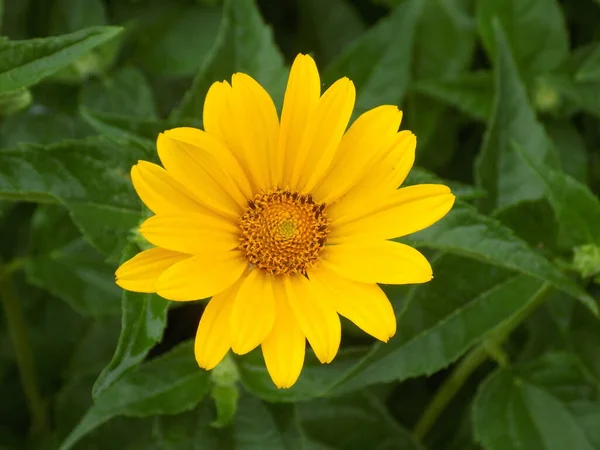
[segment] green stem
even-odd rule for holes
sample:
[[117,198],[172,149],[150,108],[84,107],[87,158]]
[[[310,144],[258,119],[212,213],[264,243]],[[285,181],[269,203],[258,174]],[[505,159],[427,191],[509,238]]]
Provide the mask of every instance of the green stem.
[[497,342],[493,340],[489,339],[485,339],[482,344],[485,349],[488,356],[501,367],[505,367],[509,365],[509,357],[506,353],[502,347],[503,342]]
[[433,398],[420,418],[415,428],[414,433],[417,439],[422,440],[442,412],[461,388],[476,368],[477,369],[487,358],[487,350],[482,346],[478,346],[464,357],[444,382]]
[[23,267],[27,263],[27,258],[14,258],[8,263],[3,266],[0,272],[0,283],[6,278],[10,276],[10,275]]
[[518,327],[545,299],[552,287],[548,282],[540,287],[526,306],[489,334],[484,341],[468,353],[458,364],[436,393],[434,397],[421,416],[415,427],[414,432],[416,438],[422,440],[440,415],[476,369],[491,356],[497,361],[505,361],[504,354],[501,349],[501,345],[514,329]]
[[27,330],[20,303],[9,273],[13,271],[18,264],[7,264],[0,274],[0,299],[4,309],[9,332],[15,351],[22,386],[32,418],[32,429],[37,432],[49,432],[49,423],[44,403],[39,391],[37,381],[33,355],[29,342]]

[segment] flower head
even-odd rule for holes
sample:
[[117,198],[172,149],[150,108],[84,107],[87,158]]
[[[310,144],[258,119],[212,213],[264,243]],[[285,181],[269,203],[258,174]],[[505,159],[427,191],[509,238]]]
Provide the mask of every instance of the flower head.
[[455,198],[444,185],[419,185],[398,189],[414,163],[416,138],[410,131],[398,131],[402,115],[395,106],[383,105],[364,113],[347,128],[355,101],[354,83],[343,77],[321,94],[321,81],[312,57],[299,54],[291,69],[280,119],[268,93],[253,78],[241,73],[233,74],[231,85],[227,81],[214,83],[207,93],[203,115],[204,129],[175,128],[160,135],[156,144],[163,167],[141,160],[131,171],[134,187],[142,200],[154,214],[140,226],[140,233],[155,247],[138,254],[117,269],[117,285],[136,292],[155,292],[169,300],[186,301],[210,298],[201,318],[195,342],[195,353],[199,366],[212,370],[230,350],[241,355],[261,346],[268,371],[278,388],[294,385],[302,369],[307,339],[321,363],[333,361],[341,339],[340,314],[374,337],[385,342],[396,333],[396,322],[393,308],[378,284],[424,283],[432,279],[432,269],[424,256],[412,247],[389,240],[421,230],[440,220],[451,208]]

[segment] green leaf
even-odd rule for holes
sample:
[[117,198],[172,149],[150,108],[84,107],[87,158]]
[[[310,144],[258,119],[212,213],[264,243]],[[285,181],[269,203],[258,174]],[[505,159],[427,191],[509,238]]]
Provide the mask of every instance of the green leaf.
[[105,365],[109,363],[112,357],[118,340],[121,321],[119,317],[109,316],[94,320],[89,326],[85,332],[78,341],[78,345],[72,355],[64,374],[70,379],[88,377],[92,377],[91,381],[86,392],[88,399],[91,399],[90,393],[93,382]]
[[562,273],[559,269],[517,237],[512,231],[493,219],[477,212],[473,207],[457,202],[451,212],[436,225],[402,240],[406,243],[420,247],[426,247],[469,257],[499,267],[516,271],[550,283],[560,290],[580,300],[593,311],[597,312],[597,306],[595,302],[578,284]]
[[50,34],[54,35],[76,31],[87,27],[98,26],[102,26],[107,24],[106,9],[102,0],[55,0],[52,5],[50,17]]
[[541,253],[550,258],[554,255],[557,249],[558,224],[555,219],[553,211],[546,199],[538,200],[526,200],[497,210],[493,216],[509,228],[521,239],[528,243],[531,247],[536,249]]
[[245,393],[240,400],[240,406],[233,423],[222,430],[218,430],[210,426],[213,413],[209,407],[207,402],[203,402],[195,411],[174,416],[162,416],[155,419],[152,431],[152,446],[144,445],[139,449],[174,450],[211,450],[224,449],[247,450],[317,450],[305,436],[299,426],[293,405],[268,405]]
[[107,260],[111,262],[118,262],[123,248],[131,238],[131,233],[133,229],[138,227],[142,218],[141,213],[141,208],[137,210],[115,206],[97,204],[85,202],[75,202],[67,204],[73,221],[80,229],[86,239],[105,255]]
[[262,399],[273,402],[290,402],[306,400],[327,395],[345,373],[360,362],[367,351],[363,348],[342,348],[332,362],[326,366],[320,363],[311,351],[307,351],[307,357],[301,374],[295,385],[288,389],[277,389],[273,383],[267,371],[262,355],[257,351],[236,359],[239,369],[241,382],[248,391]]
[[315,48],[318,61],[329,62],[334,58],[351,42],[362,34],[366,27],[360,15],[354,6],[346,0],[331,0],[324,2],[317,0],[306,0],[298,4],[300,11],[300,26],[304,27],[299,31],[304,40],[314,44],[310,48]]
[[253,77],[278,101],[282,97],[285,74],[283,58],[274,41],[271,28],[265,24],[256,5],[254,0],[227,0],[224,6],[222,23],[215,45],[197,73],[191,87],[185,95],[180,106],[172,114],[174,118],[189,117],[202,117],[204,100],[209,87],[213,82],[231,78],[232,73],[239,72],[247,73]]
[[80,92],[80,106],[99,113],[114,114],[126,117],[157,118],[157,111],[152,90],[141,71],[133,67],[126,67],[113,75],[94,80],[84,84]]
[[227,438],[222,438],[217,429],[210,426],[214,413],[209,401],[204,400],[194,410],[174,415],[156,416],[142,434],[138,438],[134,445],[129,446],[126,450],[218,450],[222,448],[233,448]]
[[267,450],[285,450],[289,448],[303,448],[304,436],[298,426],[293,405],[277,405],[272,407],[249,395],[243,395],[240,399],[233,431],[231,430],[234,442],[234,448],[246,450],[254,449]]
[[478,184],[488,192],[488,197],[480,203],[487,211],[524,200],[533,200],[542,197],[544,189],[542,183],[536,178],[531,169],[523,164],[510,148],[514,141],[523,147],[530,157],[555,167],[559,166],[559,159],[552,143],[545,133],[544,128],[537,120],[534,112],[528,102],[526,92],[518,74],[502,29],[496,25],[496,42],[498,53],[495,68],[495,101],[494,110],[476,166],[476,176]]
[[446,255],[434,263],[435,281],[412,289],[407,306],[399,312],[397,334],[386,344],[377,344],[364,357],[358,352],[342,351],[326,369],[309,358],[296,385],[287,390],[278,390],[273,387],[261,359],[256,354],[253,362],[249,356],[238,360],[242,382],[254,394],[271,401],[296,401],[350,392],[372,384],[404,379],[434,372],[450,364],[493,329],[520,311],[544,283],[525,276],[512,277],[508,272],[464,258]]
[[34,39],[25,41],[12,41],[4,40],[0,41],[0,92],[6,92],[29,86],[65,67],[87,53],[93,48],[111,39],[121,32],[121,27],[91,27],[73,33],[60,36]]
[[600,383],[582,362],[579,355],[565,351],[555,351],[551,350],[532,362],[526,362],[519,370],[520,375],[529,381],[543,387],[556,397],[565,403],[569,409],[576,411],[582,402],[594,402],[596,409],[600,411],[600,405],[595,401],[600,393]]
[[562,402],[573,416],[595,449],[600,448],[600,431],[596,425],[600,417],[600,405],[597,400],[600,395],[600,386],[597,375],[589,372],[589,366],[584,366],[581,356],[566,352],[552,352],[544,355],[533,363],[523,368],[523,376],[536,385],[542,387],[549,393]]
[[[406,339],[400,334],[385,345],[379,344],[355,367],[344,376],[334,390],[336,394],[353,391],[369,385],[396,380],[403,380],[422,375],[429,375],[447,366],[458,358],[474,345],[479,342],[491,331],[521,311],[542,287],[542,282],[526,276],[516,276],[493,286],[482,292],[466,304],[456,308],[445,317],[423,327],[421,332]],[[399,330],[405,323],[401,315],[399,321]],[[447,293],[449,284],[444,282],[444,287]],[[464,278],[463,269],[460,277]]]
[[48,146],[28,145],[15,149],[0,150],[0,197],[32,201],[61,202],[65,205],[90,242],[115,261],[117,253],[124,247],[131,229],[138,224],[141,217],[140,202],[134,193],[129,176],[130,167],[141,159],[154,159],[154,150],[137,139],[101,136],[82,140],[66,141]]
[[[49,8],[49,34],[53,35],[74,32],[88,27],[108,25],[108,20],[106,8],[102,0],[55,0]],[[120,48],[120,38],[110,40],[78,58],[68,66],[60,70],[51,77],[51,81],[57,81],[61,83],[78,85],[93,76],[103,76],[106,70],[114,61]]]
[[514,55],[518,68],[525,74],[538,74],[548,72],[554,69],[567,58],[569,49],[569,41],[565,22],[560,6],[556,0],[488,0],[477,3],[477,26],[484,45],[489,55],[496,59],[501,51],[494,26],[494,20],[498,21],[507,34],[507,38]]
[[326,85],[331,83],[337,79],[346,76],[352,80],[356,86],[357,94],[355,109],[355,115],[382,104],[401,104],[410,79],[410,72],[416,28],[423,6],[423,0],[408,0],[394,9],[391,14],[365,33],[357,40],[346,48],[338,57],[329,64],[322,77]]
[[418,138],[417,163],[433,170],[441,169],[448,164],[458,147],[458,139],[457,135],[461,117],[453,112],[442,102],[419,94],[407,96],[403,106],[404,116],[402,127],[412,131]]
[[141,138],[146,141],[146,145],[153,147],[159,133],[169,129],[183,126],[187,126],[197,128],[201,128],[202,124],[201,120],[191,119],[180,120],[178,119],[169,119],[165,120],[123,116],[120,114],[113,114],[90,110],[82,106],[79,112],[84,120],[94,129],[101,134],[106,134],[130,139]]
[[442,2],[437,0],[426,0],[424,9],[421,15],[416,34],[414,60],[414,71],[416,79],[427,78],[452,78],[467,69],[471,62],[475,44],[475,31],[472,25],[468,10],[469,0],[451,0]]
[[[40,391],[46,393],[53,393],[63,380],[65,369],[68,365],[74,351],[89,325],[90,320],[81,316],[65,303],[48,295],[46,292],[22,282],[15,276],[17,293],[22,308],[27,329],[28,341],[33,351],[37,381]],[[0,412],[3,417],[8,417],[2,410]]]
[[210,424],[215,427],[221,428],[231,423],[236,414],[239,397],[239,376],[238,369],[231,353],[228,353],[225,357],[211,372],[211,383],[212,385],[210,394],[214,401],[217,413],[217,418]]
[[68,244],[64,248],[56,250],[49,254],[37,256],[27,261],[25,268],[28,281],[33,284],[47,290],[55,296],[62,299],[71,305],[80,314],[93,316],[119,314],[120,310],[120,290],[114,283],[114,269],[106,264],[98,251],[81,239],[77,239]]
[[92,131],[83,121],[65,114],[56,111],[43,113],[33,114],[28,111],[10,117],[4,118],[0,125],[0,147],[5,148],[9,148],[24,144],[50,144],[63,140],[81,138],[88,136]]
[[549,121],[546,125],[546,131],[548,135],[552,140],[558,152],[562,167],[566,173],[582,183],[586,184],[589,177],[589,168],[590,164],[585,142],[583,137],[576,127],[568,121]]
[[23,87],[15,90],[0,93],[0,116],[6,117],[7,116],[11,116],[19,112],[28,108],[32,102],[32,96],[31,91],[27,88]]
[[329,399],[321,399],[299,404],[299,414],[302,425],[307,434],[315,440],[339,450],[362,450],[366,449],[381,450],[387,449],[420,450],[424,448],[388,413],[382,404],[372,395],[364,393],[351,396]]
[[217,418],[210,424],[215,427],[221,428],[231,423],[236,414],[239,396],[239,390],[237,386],[231,385],[214,385],[211,389],[211,397],[213,398],[217,412]]
[[577,109],[581,109],[597,117],[600,117],[600,76],[592,76],[598,54],[600,54],[600,45],[596,44],[590,44],[578,48],[574,50],[570,59],[556,72],[544,78],[548,88],[554,90],[556,96],[562,96],[562,100],[566,100],[567,104],[574,105]]
[[138,447],[134,447],[130,450],[167,450],[219,450],[222,440],[216,429],[209,426],[214,414],[208,401],[203,401],[195,410],[175,415],[154,417],[151,430],[142,437]]
[[161,77],[193,77],[203,60],[208,56],[217,36],[222,16],[222,8],[213,6],[206,7],[193,2],[186,3],[178,2],[147,1],[143,3],[115,4],[116,9],[120,10],[119,19],[126,23],[132,23],[131,32],[133,44],[132,58],[138,66],[148,73]]
[[430,184],[444,184],[450,187],[454,195],[461,200],[468,200],[485,196],[485,191],[478,187],[451,180],[445,180],[440,178],[435,174],[417,166],[413,166],[408,176],[403,185]]
[[426,95],[438,100],[449,104],[475,119],[481,121],[487,121],[491,114],[493,103],[493,80],[491,74],[487,71],[479,71],[471,73],[465,73],[449,80],[439,79],[426,79],[417,81],[413,87],[418,92]]
[[579,109],[581,109],[590,114],[596,117],[600,117],[600,81],[577,82],[569,75],[563,74],[559,74],[549,78],[548,86],[556,91],[557,94],[561,94]]
[[486,293],[495,289],[512,279],[514,275],[509,271],[460,256],[441,253],[431,260],[434,269],[435,281],[424,285],[410,287],[405,303],[401,309],[397,309],[397,340],[407,342],[419,337],[432,329],[444,324],[452,316],[462,314],[462,310],[473,307]]
[[576,80],[580,82],[595,81],[600,81],[600,46],[596,45],[587,57],[581,64],[578,69],[575,76]]
[[107,264],[99,252],[82,239],[78,230],[70,218],[66,209],[57,205],[38,205],[31,219],[30,231],[24,268],[28,283],[38,286],[70,304],[79,314],[95,316],[116,314],[120,312],[120,302],[121,292],[114,282],[114,268]]
[[[77,424],[81,418],[92,405],[89,393],[93,382],[93,377],[87,377],[68,379],[53,399],[54,412],[53,431],[54,443],[46,450],[57,449],[59,444]],[[87,434],[75,445],[75,449],[82,450],[103,450],[113,447],[116,441],[122,449],[133,450],[133,444],[138,442],[140,436],[145,436],[152,425],[152,419],[136,419],[121,417],[116,417]]]
[[596,380],[596,384],[600,386],[600,362],[597,356],[600,351],[600,328],[598,325],[598,319],[587,314],[587,311],[581,311],[577,318],[571,325],[568,336],[569,340],[569,344],[568,349],[576,354],[581,363],[586,369],[588,374]]
[[575,359],[579,370],[583,371],[590,380],[595,380],[593,383],[600,387],[600,361],[597,357],[600,351],[600,330],[598,317],[591,315],[588,310],[579,303],[559,292],[555,292],[547,298],[544,305],[524,323],[528,334],[528,340],[519,353],[518,361],[530,363],[546,353],[560,351],[570,353],[570,358]]
[[[97,379],[92,392],[94,398],[100,398],[104,392],[143,361],[152,347],[162,339],[164,329],[166,325],[168,301],[155,294],[147,294],[122,291],[122,319],[121,332],[115,354],[110,362]],[[123,252],[123,262],[134,256],[138,251],[136,245],[130,244]]]
[[[102,368],[111,358],[119,333],[119,319],[115,317],[105,317],[89,323],[86,330],[80,336],[68,362],[61,371],[63,376],[63,383],[53,399],[53,419],[55,443],[53,448],[57,447],[58,442],[65,438],[92,404],[90,393],[94,380]],[[89,441],[85,441],[91,449],[100,448],[100,444],[89,446]],[[93,432],[90,438],[96,438]]]
[[475,434],[486,450],[534,449],[547,450],[562,450],[570,448],[580,450],[592,450],[596,448],[574,416],[564,403],[542,387],[521,378],[507,369],[499,369],[480,386],[473,411]]
[[70,218],[66,209],[60,205],[52,204],[41,204],[36,206],[31,218],[26,252],[29,258],[34,258],[38,256],[47,256],[56,251],[59,251],[81,237],[79,231]]
[[102,424],[116,416],[141,417],[164,414],[176,414],[194,408],[207,393],[209,385],[209,373],[198,367],[193,355],[193,343],[186,343],[178,347],[167,354],[141,366],[136,370],[126,376],[96,399],[96,403],[90,408],[75,428],[60,446],[61,450],[66,450],[70,448],[84,436]]
[[96,137],[83,140],[64,142],[46,146],[28,145],[15,149],[0,149],[0,197],[9,194],[27,201],[35,194],[48,196],[65,203],[87,202],[100,205],[108,205],[133,211],[138,210],[140,204],[133,192],[129,176],[130,167],[140,159],[150,159],[150,150],[136,141],[106,137]]
[[533,159],[519,146],[515,145],[515,153],[522,158],[523,163],[533,170],[538,180],[543,184],[546,195],[556,215],[559,224],[564,245],[569,248],[577,245],[592,244],[600,245],[600,201],[587,187],[568,175],[553,169]]

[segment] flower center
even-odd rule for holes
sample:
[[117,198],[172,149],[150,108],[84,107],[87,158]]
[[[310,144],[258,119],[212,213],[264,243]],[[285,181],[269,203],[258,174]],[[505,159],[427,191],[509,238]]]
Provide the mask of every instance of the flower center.
[[238,223],[241,231],[240,246],[245,252],[247,260],[252,264],[274,275],[304,273],[317,261],[321,249],[324,245],[329,231],[327,218],[324,213],[325,203],[315,203],[311,195],[279,189],[258,194],[248,202],[248,208]]

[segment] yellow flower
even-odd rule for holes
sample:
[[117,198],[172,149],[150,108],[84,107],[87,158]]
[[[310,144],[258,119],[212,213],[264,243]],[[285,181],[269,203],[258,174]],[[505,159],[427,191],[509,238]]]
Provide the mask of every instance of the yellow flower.
[[293,386],[302,370],[307,339],[321,363],[331,363],[339,348],[341,335],[339,314],[382,342],[395,335],[396,323],[393,308],[378,284],[424,283],[432,279],[432,269],[424,256],[412,247],[389,240],[424,229],[442,218],[451,208],[455,198],[445,185],[419,185],[398,189],[413,165],[417,138],[409,131],[398,131],[402,114],[395,106],[383,105],[364,113],[346,130],[355,102],[355,87],[348,78],[339,79],[321,95],[319,74],[311,56],[298,55],[291,69],[280,120],[270,95],[250,75],[235,73],[231,82],[215,82],[207,93],[203,114],[204,130],[177,127],[160,135],[156,144],[163,167],[141,160],[131,171],[134,187],[142,200],[154,214],[141,225],[140,232],[153,246],[123,264],[116,272],[117,284],[128,291],[155,292],[168,300],[183,301],[211,298],[201,318],[195,342],[195,355],[199,366],[212,370],[230,350],[242,355],[260,346],[271,378],[278,388]]

